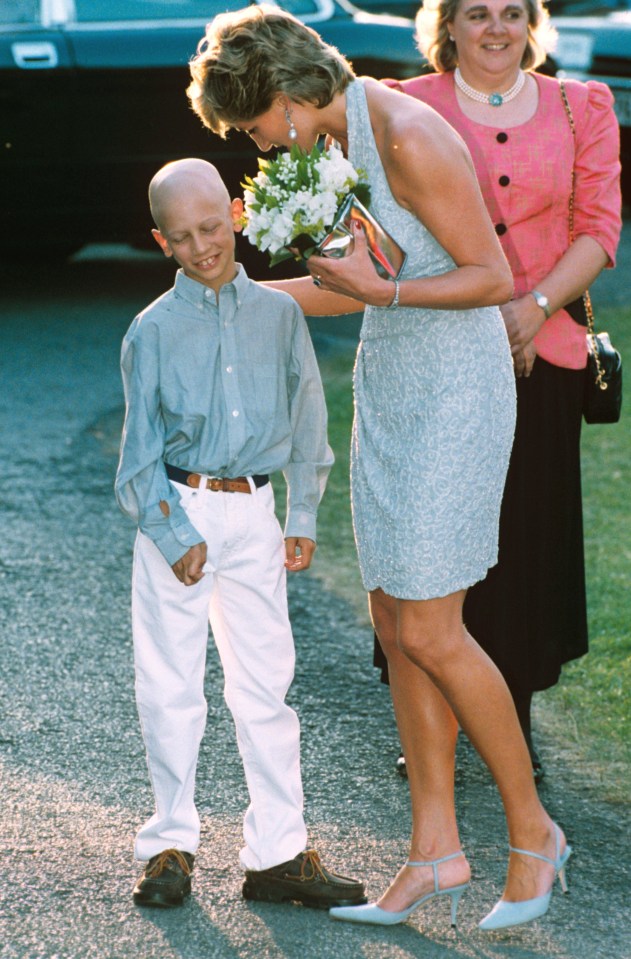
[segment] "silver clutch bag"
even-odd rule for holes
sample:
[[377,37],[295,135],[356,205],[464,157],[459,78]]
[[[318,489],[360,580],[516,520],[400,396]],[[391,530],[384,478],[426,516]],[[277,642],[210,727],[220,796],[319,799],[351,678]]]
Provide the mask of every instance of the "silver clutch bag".
[[342,258],[352,251],[354,243],[352,229],[353,220],[361,222],[367,238],[369,253],[378,274],[386,279],[398,277],[407,259],[406,254],[353,194],[349,194],[337,213],[336,219],[330,231],[317,247],[315,252],[320,255],[335,258]]

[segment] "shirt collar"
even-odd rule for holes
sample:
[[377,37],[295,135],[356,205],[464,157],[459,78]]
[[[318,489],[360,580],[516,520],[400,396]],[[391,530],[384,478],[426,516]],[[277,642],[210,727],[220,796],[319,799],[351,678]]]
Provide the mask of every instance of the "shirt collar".
[[[188,277],[180,267],[176,274],[174,289],[177,294],[197,308],[201,307],[208,299],[205,294],[210,288],[199,282]],[[251,282],[243,266],[237,263],[237,273],[233,280],[223,286],[222,290],[234,289],[236,295],[237,305],[240,305],[244,298]],[[213,303],[217,301],[213,295]]]

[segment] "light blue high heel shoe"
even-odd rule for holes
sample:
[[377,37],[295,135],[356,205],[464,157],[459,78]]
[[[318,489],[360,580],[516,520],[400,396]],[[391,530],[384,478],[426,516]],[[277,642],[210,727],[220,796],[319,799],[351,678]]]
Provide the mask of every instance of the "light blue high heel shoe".
[[[492,910],[479,924],[479,928],[485,931],[490,931],[518,925],[531,921],[542,916],[548,911],[554,878],[550,890],[542,896],[527,900],[514,902],[499,900]],[[560,843],[561,833],[555,823],[555,834],[556,846],[554,859],[537,853],[509,846],[510,851],[535,858],[553,865],[555,869],[555,879],[558,874],[563,893],[567,893],[568,889],[565,874],[565,867],[572,852],[571,846],[567,845],[564,852],[560,855]]]
[[461,850],[453,854],[429,862],[409,861],[405,865],[415,867],[431,866],[433,870],[434,890],[417,900],[405,909],[399,912],[395,912],[384,910],[375,903],[355,906],[333,907],[329,909],[329,914],[332,918],[346,921],[382,925],[390,925],[404,922],[414,910],[432,898],[439,896],[451,896],[451,925],[456,926],[457,910],[461,896],[469,886],[468,882],[464,884],[443,889],[439,889],[438,868],[440,864],[464,855]]

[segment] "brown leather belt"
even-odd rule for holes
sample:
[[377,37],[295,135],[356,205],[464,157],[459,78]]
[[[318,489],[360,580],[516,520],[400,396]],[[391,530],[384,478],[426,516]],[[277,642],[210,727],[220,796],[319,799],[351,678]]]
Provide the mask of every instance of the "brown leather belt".
[[[206,484],[206,489],[213,491],[251,493],[251,488],[245,477],[237,477],[232,479],[212,477],[207,479]],[[187,481],[187,485],[193,488],[199,488],[201,479],[200,474],[188,474]]]
[[[206,483],[206,489],[211,491],[251,493],[251,488],[246,476],[232,478],[208,477]],[[166,472],[168,477],[176,482],[184,484],[192,488],[199,489],[202,474],[189,472],[165,463]],[[265,474],[259,474],[251,476],[255,486],[259,488],[269,482],[269,476]]]

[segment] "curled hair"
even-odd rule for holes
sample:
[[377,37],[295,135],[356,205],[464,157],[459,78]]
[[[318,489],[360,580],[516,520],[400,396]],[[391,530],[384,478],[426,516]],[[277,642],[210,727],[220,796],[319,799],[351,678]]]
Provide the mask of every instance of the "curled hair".
[[248,121],[268,111],[278,93],[285,94],[295,102],[310,102],[321,108],[328,105],[336,93],[343,91],[354,76],[351,65],[335,48],[326,44],[316,32],[279,8],[263,4],[219,15],[207,26],[206,33],[189,65],[192,81],[187,90],[192,109],[207,127],[224,138],[230,127],[239,122]]
[[[425,0],[418,12],[415,20],[417,45],[420,51],[438,72],[450,72],[459,64],[456,46],[449,38],[448,24],[453,21],[462,0]],[[542,0],[523,0],[528,19],[528,32],[527,43],[521,63],[522,70],[534,69],[545,61],[548,51],[553,49],[556,41],[556,32],[550,23],[549,14],[543,5]]]

